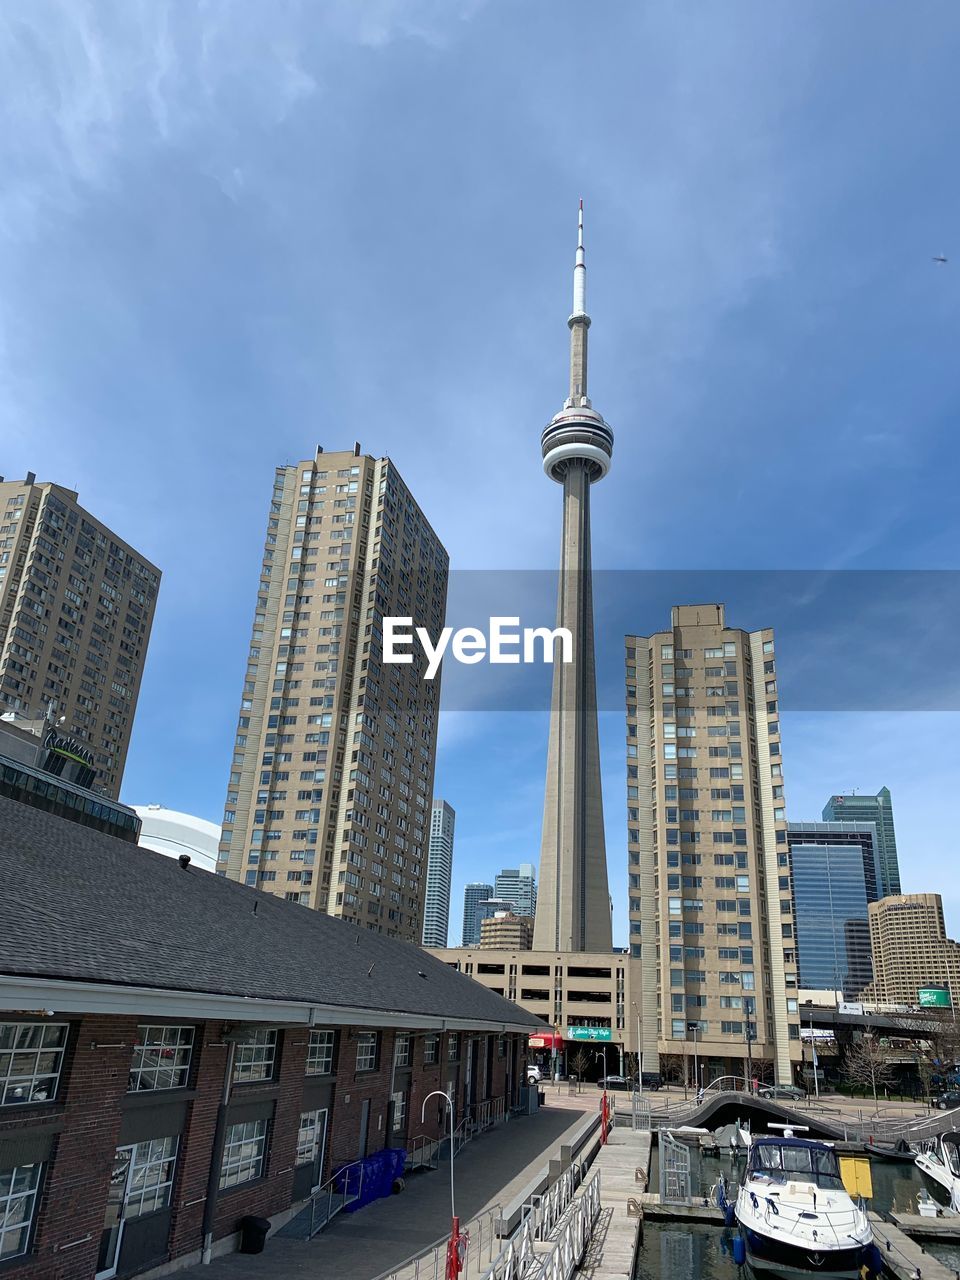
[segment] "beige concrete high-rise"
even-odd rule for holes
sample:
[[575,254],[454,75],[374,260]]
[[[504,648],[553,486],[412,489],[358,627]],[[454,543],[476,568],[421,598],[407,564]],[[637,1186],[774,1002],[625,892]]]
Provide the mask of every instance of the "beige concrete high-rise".
[[750,1069],[760,1077],[791,1084],[801,1057],[797,972],[773,631],[746,632],[727,627],[722,604],[675,606],[669,630],[649,636],[626,636],[626,736],[630,953],[640,960],[644,1067],[679,1068],[692,1083],[695,1062],[705,1081],[727,1074],[742,1076]]
[[276,470],[223,822],[217,871],[237,880],[390,935],[419,942],[422,932],[440,681],[424,679],[425,662],[417,646],[410,665],[382,663],[382,621],[385,616],[410,617],[437,641],[444,619],[449,556],[389,459],[361,455],[359,445],[349,452],[317,453],[314,458]]
[[613,432],[593,408],[587,394],[587,339],[591,320],[586,311],[582,201],[574,278],[574,305],[569,321],[571,340],[569,395],[541,436],[544,471],[563,486],[563,513],[557,625],[571,632],[572,662],[554,664],[534,949],[564,952],[609,951],[612,944],[602,802],[594,646],[590,528],[590,487],[605,476],[612,460]]
[[22,481],[0,481],[0,713],[13,712],[35,721],[38,732],[44,718],[61,740],[58,751],[82,760],[96,773],[90,784],[114,798],[119,795],[161,576],[153,564],[79,504],[77,492],[50,482],[37,483],[32,472]]
[[893,894],[868,904],[868,913],[874,974],[874,982],[867,996],[879,1002],[911,1007],[918,1004],[921,988],[944,986],[948,989],[954,1007],[960,1006],[960,944],[947,937],[941,895],[934,893]]

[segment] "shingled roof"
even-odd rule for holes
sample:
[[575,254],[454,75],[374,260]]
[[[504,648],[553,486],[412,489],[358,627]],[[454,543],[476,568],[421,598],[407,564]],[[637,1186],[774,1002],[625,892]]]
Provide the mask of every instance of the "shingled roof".
[[190,866],[183,870],[176,860],[0,796],[0,976],[63,980],[335,1006],[351,1009],[463,1019],[541,1030],[543,1022],[415,945],[398,941]]

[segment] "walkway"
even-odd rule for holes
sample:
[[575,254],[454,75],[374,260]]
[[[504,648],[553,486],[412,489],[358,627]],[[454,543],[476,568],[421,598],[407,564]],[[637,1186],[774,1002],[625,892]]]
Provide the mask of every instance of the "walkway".
[[869,1213],[875,1241],[882,1254],[885,1266],[898,1280],[955,1280],[955,1272],[923,1249],[920,1245],[909,1238],[897,1227],[885,1221],[877,1213]]
[[[601,1211],[585,1256],[577,1275],[585,1280],[631,1280],[639,1221],[638,1216],[627,1216],[628,1199],[639,1200],[646,1187],[652,1135],[648,1132],[636,1132],[626,1127],[614,1127],[609,1133],[607,1145],[602,1148],[588,1178],[598,1169],[601,1177]],[[639,1182],[635,1174],[638,1168],[643,1170],[643,1179]]]
[[[305,1276],[317,1280],[370,1280],[436,1242],[450,1226],[449,1165],[443,1160],[438,1170],[412,1176],[402,1194],[378,1200],[358,1212],[340,1214],[325,1231],[310,1242],[273,1236],[261,1255],[227,1254],[206,1266],[197,1265],[176,1273],[190,1280],[283,1280]],[[466,1221],[488,1206],[508,1198],[509,1190],[521,1184],[528,1169],[531,1178],[555,1155],[571,1130],[583,1124],[584,1111],[549,1106],[537,1114],[508,1121],[467,1144],[454,1162],[457,1215]]]

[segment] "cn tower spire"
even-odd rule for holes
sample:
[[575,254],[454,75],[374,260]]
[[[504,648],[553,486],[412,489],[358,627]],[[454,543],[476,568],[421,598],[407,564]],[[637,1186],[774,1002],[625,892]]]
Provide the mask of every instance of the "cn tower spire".
[[570,329],[570,388],[565,407],[579,406],[591,407],[587,392],[587,334],[591,321],[586,311],[586,272],[583,233],[583,199],[579,205],[578,240],[574,270],[573,293],[573,309],[568,321]]

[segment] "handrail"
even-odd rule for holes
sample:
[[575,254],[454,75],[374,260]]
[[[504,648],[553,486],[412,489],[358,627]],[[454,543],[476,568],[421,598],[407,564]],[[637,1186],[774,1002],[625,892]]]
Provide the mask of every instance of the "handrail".
[[534,1240],[541,1241],[548,1237],[570,1204],[577,1188],[583,1181],[587,1169],[583,1162],[574,1162],[543,1194],[533,1194],[523,1207],[523,1220],[530,1223]]
[[408,1155],[405,1170],[409,1172],[427,1167],[432,1167],[436,1151],[440,1140],[425,1133],[421,1133],[414,1136],[407,1144]]
[[[461,1273],[462,1280],[470,1280],[470,1276],[479,1276],[485,1254],[487,1263],[492,1261],[494,1243],[498,1238],[496,1232],[497,1225],[502,1215],[502,1204],[498,1202],[461,1226],[461,1232],[468,1238]],[[450,1237],[448,1232],[425,1249],[407,1258],[396,1266],[378,1275],[374,1280],[444,1280],[446,1265],[446,1253]]]
[[[363,1183],[364,1161],[358,1160],[341,1167],[324,1183],[310,1195],[310,1223],[308,1239],[311,1239],[329,1223],[333,1217],[349,1204],[360,1197]],[[359,1166],[360,1170],[359,1182],[355,1195],[348,1195],[347,1189],[349,1180],[348,1171]],[[343,1177],[340,1202],[334,1208],[335,1182]],[[317,1209],[324,1198],[326,1192],[326,1215],[318,1222]]]

